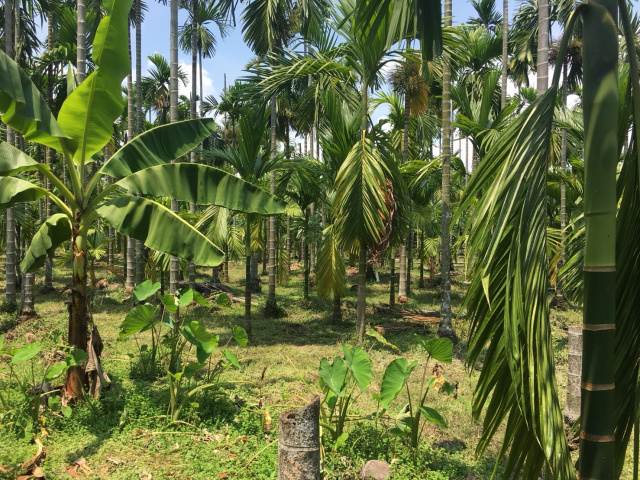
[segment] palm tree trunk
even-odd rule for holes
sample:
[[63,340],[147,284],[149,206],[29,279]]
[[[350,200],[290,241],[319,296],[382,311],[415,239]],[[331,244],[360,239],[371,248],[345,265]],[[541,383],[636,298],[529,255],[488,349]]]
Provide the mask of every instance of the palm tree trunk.
[[[458,341],[452,325],[451,300],[451,282],[450,278],[451,250],[450,228],[451,218],[450,177],[451,146],[451,68],[448,55],[443,53],[443,81],[442,104],[443,117],[442,122],[443,126],[442,143],[442,222],[441,245],[441,308],[438,335]],[[451,0],[445,0],[445,27],[451,26],[452,5]]]
[[[197,49],[198,11],[198,0],[192,0],[192,24],[191,47],[192,60],[191,71],[191,90],[190,113],[190,119],[197,119]],[[189,284],[191,288],[195,288],[196,274],[195,264],[189,261]],[[190,163],[196,163],[196,151],[195,149],[190,152]],[[196,211],[195,203],[191,202],[189,204],[190,213],[193,215]]]
[[410,297],[411,291],[411,273],[413,266],[413,223],[410,219],[409,224],[409,233],[407,241],[406,276],[406,295]]
[[286,253],[288,260],[287,266],[289,273],[290,271],[291,259],[292,259],[291,252],[292,241],[291,234],[291,220],[289,215],[287,215],[286,222]]
[[[141,60],[141,26],[142,21],[141,16],[141,0],[135,0],[135,19],[136,41],[135,49],[136,53],[136,93],[135,97],[136,105],[135,111],[136,123],[136,135],[142,134],[143,124],[142,97]],[[143,243],[137,239],[136,244],[136,283],[138,284],[142,282],[144,278],[144,265],[143,260],[144,250]]]
[[399,271],[399,276],[398,297],[407,297],[407,287],[406,289],[407,281],[406,267],[407,263],[407,245],[405,240],[400,248]]
[[22,281],[22,294],[20,311],[20,315],[25,316],[33,316],[36,314],[34,306],[34,291],[35,273],[24,273]]
[[[51,255],[46,257],[45,264],[44,292],[53,290],[53,263]],[[53,103],[53,66],[49,65],[47,69],[47,100],[50,107]],[[47,20],[47,50],[50,51],[54,49],[53,40],[53,16],[49,13]],[[52,169],[52,157],[53,149],[49,147],[45,147],[45,162],[48,167]],[[49,197],[45,197],[45,217],[48,218],[51,216],[51,201]],[[45,176],[45,189],[51,192],[51,184]]]
[[[135,287],[136,261],[136,243],[134,239],[127,236],[126,278],[126,289],[130,290]],[[134,130],[134,115],[133,82],[132,73],[130,70],[127,79],[127,137],[128,142],[132,141],[135,135]],[[129,38],[129,55],[131,59],[131,41],[130,28],[128,28]]]
[[509,13],[508,4],[508,0],[503,0],[503,14],[502,37],[502,65],[501,88],[501,109],[505,109],[507,98],[507,83],[508,61],[508,18],[509,20],[508,11]]
[[85,0],[77,0],[77,65],[76,63],[77,71],[77,80],[79,85],[85,78],[86,74],[86,4]]
[[395,292],[395,266],[396,262],[395,260],[396,252],[392,249],[390,257],[390,292],[389,301],[390,307],[394,307],[396,299]]
[[418,288],[425,288],[424,277],[424,231],[421,230],[420,235],[420,267]]
[[[276,288],[276,273],[275,246],[276,220],[275,216],[270,216],[269,221],[268,250],[268,295],[266,309],[268,311],[275,311],[277,308],[275,292]],[[275,158],[276,152],[276,96],[274,92],[271,98],[271,104],[270,121],[271,125],[270,140],[270,155],[272,160]],[[271,171],[270,176],[270,193],[275,195],[275,187],[276,180],[275,171]]]
[[[17,281],[16,277],[15,236],[15,212],[14,207],[7,208],[6,219],[6,256],[5,260],[6,272],[5,300],[2,308],[7,311],[15,311],[17,306],[16,299],[16,285]],[[5,53],[11,58],[13,58],[13,37],[12,33],[13,9],[13,0],[5,0],[5,26],[4,24]],[[6,140],[8,144],[14,145],[14,133],[10,126],[6,126]]]
[[[305,240],[304,245],[303,257],[304,273],[303,296],[304,300],[309,300],[309,277],[310,273],[309,242]],[[306,212],[305,219],[305,235],[308,231],[309,225],[309,214],[310,213]]]
[[[617,135],[618,117],[618,69],[617,2],[613,0],[596,0],[583,17],[585,35],[583,42],[584,74],[583,102],[585,123],[585,177],[584,202],[585,236],[583,338],[580,463],[580,478],[608,479],[614,478],[615,372],[615,341],[616,279],[615,256],[616,232],[616,169],[618,161]],[[596,6],[604,6],[609,15],[599,15]]]
[[341,298],[338,296],[334,294],[333,303],[333,309],[332,320],[334,324],[338,324],[342,323],[343,318],[342,315],[341,302]]
[[549,57],[549,0],[538,0],[538,40],[537,63],[537,91],[538,97],[548,89]]
[[251,300],[252,290],[251,267],[251,215],[247,213],[246,218],[245,245],[245,257],[246,261],[245,268],[245,329],[248,335],[251,335]]
[[364,340],[365,329],[366,291],[366,250],[364,247],[360,247],[359,254],[359,259],[357,281],[358,288],[357,309],[357,321],[356,325],[358,342],[363,342]]
[[[170,0],[170,97],[170,122],[178,122],[178,0]],[[176,256],[171,256],[170,261],[170,278],[169,293],[173,294],[178,290],[179,268],[179,260]],[[171,210],[177,214],[179,210],[178,200],[171,198]]]

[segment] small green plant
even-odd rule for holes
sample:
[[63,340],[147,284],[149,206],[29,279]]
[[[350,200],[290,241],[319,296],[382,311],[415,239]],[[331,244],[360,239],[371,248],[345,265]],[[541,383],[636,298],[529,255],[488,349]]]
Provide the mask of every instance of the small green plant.
[[406,358],[399,358],[392,361],[387,367],[383,376],[380,393],[373,395],[380,404],[381,409],[378,415],[384,414],[403,389],[406,389],[408,401],[402,409],[396,419],[396,426],[390,430],[390,433],[402,437],[408,438],[410,446],[415,450],[418,446],[421,432],[424,427],[421,423],[422,418],[441,427],[447,427],[447,423],[438,411],[426,405],[426,401],[429,391],[433,388],[450,395],[454,395],[456,387],[447,380],[441,366],[437,364],[432,368],[430,377],[428,366],[431,359],[444,363],[451,363],[453,344],[448,338],[433,338],[425,340],[416,335],[417,339],[427,354],[418,392],[419,396],[412,398],[409,386],[409,380],[413,371],[418,365],[418,360],[409,364]]
[[319,370],[319,381],[324,395],[321,411],[321,427],[330,433],[333,443],[333,449],[337,450],[348,439],[348,433],[344,431],[345,424],[349,417],[349,408],[370,383],[371,377],[371,360],[365,351],[357,347],[350,348],[342,344],[343,358],[336,356],[331,364],[325,357],[321,360]]
[[[147,331],[151,333],[151,347],[145,344],[139,347],[140,359],[144,371],[152,372],[160,367],[166,369],[169,388],[169,401],[167,417],[171,421],[177,421],[188,402],[195,407],[194,397],[204,390],[217,387],[220,374],[227,368],[240,369],[239,361],[234,353],[226,348],[219,348],[220,336],[209,333],[200,322],[181,315],[185,308],[193,302],[208,308],[212,305],[197,292],[187,286],[175,294],[156,295],[161,284],[147,280],[134,289],[133,295],[136,302],[144,302],[132,309],[121,324],[120,338]],[[242,327],[231,325],[232,334],[224,346],[226,347],[232,339],[241,346],[246,346],[248,339],[246,332]],[[229,296],[223,293],[216,296],[216,303],[220,306],[230,306]],[[213,363],[212,354],[219,349],[221,357],[217,362]],[[159,303],[155,305],[147,301],[156,296]],[[195,360],[188,361],[193,358],[192,351],[195,347]],[[163,326],[167,328],[163,334]]]
[[[0,383],[0,418],[5,425],[13,424],[16,428],[18,437],[29,442],[37,433],[39,427],[44,423],[42,420],[41,405],[47,405],[52,413],[60,413],[67,417],[71,415],[72,411],[71,407],[62,403],[60,395],[61,389],[52,387],[51,382],[60,377],[71,367],[82,365],[88,358],[84,350],[65,348],[66,355],[64,360],[42,369],[36,365],[36,358],[42,351],[42,345],[38,342],[33,342],[16,349],[8,349],[4,344],[4,336],[0,336],[0,357],[7,358],[6,364],[9,369],[8,381]],[[30,366],[25,373],[23,368],[17,366],[26,362],[30,362]]]

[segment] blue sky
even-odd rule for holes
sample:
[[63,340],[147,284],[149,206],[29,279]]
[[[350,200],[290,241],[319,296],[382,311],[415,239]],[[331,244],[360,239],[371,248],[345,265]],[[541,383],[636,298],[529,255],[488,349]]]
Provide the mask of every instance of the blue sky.
[[[247,62],[252,58],[252,54],[242,39],[240,14],[238,15],[236,28],[231,30],[228,37],[218,42],[217,55],[212,59],[203,60],[204,76],[203,82],[204,88],[204,95],[213,94],[217,97],[222,90],[224,82],[224,76],[226,72],[228,84],[244,75],[242,71]],[[157,52],[168,58],[169,54],[169,8],[153,1],[148,1],[149,8],[142,29],[143,46],[142,44],[143,72],[148,64],[147,56]],[[454,24],[463,23],[475,12],[467,0],[453,0],[453,6]],[[190,53],[180,51],[178,59],[189,76],[191,58]],[[187,16],[186,12],[179,12],[179,23],[185,23]],[[181,93],[188,94],[190,87],[180,85]],[[510,0],[510,9],[512,13],[516,6],[516,0]],[[503,2],[497,1],[496,3],[501,6]]]

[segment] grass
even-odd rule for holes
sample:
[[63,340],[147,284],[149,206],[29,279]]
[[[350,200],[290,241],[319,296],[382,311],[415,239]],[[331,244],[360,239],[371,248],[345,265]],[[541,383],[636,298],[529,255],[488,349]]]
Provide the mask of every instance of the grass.
[[[246,348],[233,347],[243,370],[224,372],[218,389],[205,391],[183,414],[183,423],[168,425],[165,419],[168,391],[164,375],[152,381],[135,374],[134,364],[141,344],[149,342],[146,334],[120,340],[117,328],[133,304],[117,279],[107,272],[98,272],[109,280],[108,287],[95,293],[92,312],[104,342],[103,364],[113,383],[101,398],[75,407],[69,418],[44,411],[44,425],[40,434],[48,454],[42,467],[49,478],[68,478],[67,469],[78,458],[84,457],[90,470],[79,472],[83,478],[137,479],[142,478],[202,479],[225,478],[269,479],[277,477],[277,418],[284,410],[302,405],[320,391],[317,374],[320,358],[339,356],[341,343],[354,344],[355,291],[345,299],[344,322],[340,325],[331,324],[331,301],[312,296],[309,301],[302,300],[302,279],[299,271],[294,271],[290,283],[277,288],[278,303],[288,313],[285,318],[270,319],[260,316],[266,295],[258,296],[259,308],[254,308],[253,335]],[[348,441],[337,452],[326,446],[323,464],[326,479],[355,479],[364,462],[375,457],[392,462],[396,479],[446,479],[489,478],[495,466],[499,445],[492,445],[485,457],[476,460],[474,453],[481,427],[471,419],[471,403],[478,370],[464,370],[465,342],[455,346],[453,363],[445,368],[446,375],[458,384],[457,399],[431,393],[427,403],[440,411],[449,424],[448,430],[427,425],[419,451],[413,457],[404,445],[388,434],[393,422],[360,421],[350,424]],[[37,318],[21,321],[14,315],[0,314],[0,331],[11,346],[25,345],[25,338],[40,340],[47,351],[54,351],[56,339],[65,333],[67,324],[66,295],[53,294],[36,296]],[[0,467],[15,467],[35,453],[35,446],[17,439],[11,421],[12,411],[0,413]],[[566,327],[581,323],[581,313],[575,309],[564,312],[552,311],[553,338],[556,349],[557,373],[562,403],[565,397],[567,360]],[[373,384],[360,395],[351,413],[365,416],[378,408],[371,394],[377,390],[385,367],[398,354],[369,340],[366,347],[373,362]],[[208,330],[228,339],[230,322],[243,326],[244,305],[235,304],[229,309],[190,307],[187,315],[204,323]],[[403,357],[424,362],[414,335],[433,336],[433,328],[387,333],[386,338],[401,349]],[[369,284],[367,320],[371,324],[389,323],[395,320],[376,311],[373,307],[388,302],[388,283]],[[438,288],[418,289],[415,285],[406,308],[439,310]],[[452,298],[455,313],[459,311],[465,290],[461,275],[454,278]],[[238,286],[244,275],[244,265],[232,263],[230,286]],[[70,280],[69,270],[55,270],[55,287],[59,292]],[[453,326],[463,339],[468,325],[456,318]],[[0,385],[6,384],[7,370],[4,361],[0,365]],[[400,397],[389,408],[392,414],[401,410],[403,401]],[[419,375],[414,373],[412,388],[418,388]],[[203,268],[200,279],[206,279]]]

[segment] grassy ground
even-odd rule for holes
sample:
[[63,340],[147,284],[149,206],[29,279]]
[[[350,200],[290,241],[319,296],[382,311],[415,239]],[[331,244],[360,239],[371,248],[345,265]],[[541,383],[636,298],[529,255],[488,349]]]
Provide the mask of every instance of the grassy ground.
[[[133,304],[119,281],[106,271],[108,286],[94,295],[93,318],[105,343],[103,362],[113,384],[99,399],[76,407],[69,418],[45,412],[42,439],[48,453],[43,468],[49,478],[69,478],[75,474],[83,478],[269,479],[277,477],[277,418],[283,410],[300,405],[320,391],[317,374],[320,358],[339,356],[341,343],[354,344],[355,291],[345,299],[344,323],[337,326],[331,323],[331,301],[313,297],[303,302],[301,276],[294,270],[291,281],[277,290],[279,304],[288,313],[284,319],[266,319],[260,315],[265,295],[258,296],[253,325],[253,335],[246,348],[231,347],[240,360],[242,371],[228,371],[222,374],[219,388],[206,391],[187,407],[180,424],[168,425],[165,419],[168,391],[165,375],[151,381],[135,373],[139,345],[149,341],[144,334],[119,340],[118,327]],[[458,384],[457,399],[430,393],[428,404],[438,409],[450,425],[448,429],[426,426],[420,448],[414,456],[388,433],[392,422],[355,421],[349,428],[349,440],[336,452],[327,447],[323,464],[326,478],[344,479],[357,478],[357,473],[367,459],[377,458],[394,462],[395,478],[448,479],[489,478],[496,462],[497,445],[492,445],[485,456],[476,460],[474,453],[481,427],[471,419],[471,401],[478,370],[464,370],[465,341],[455,347],[453,363],[445,368],[446,375]],[[49,352],[55,348],[55,339],[67,330],[66,295],[49,294],[36,296],[37,318],[21,321],[14,316],[0,313],[0,330],[9,344],[19,346],[36,337]],[[0,414],[0,466],[13,468],[35,453],[34,445],[16,439],[11,410]],[[552,312],[553,333],[561,397],[564,401],[567,359],[567,326],[580,323],[581,313],[572,309],[566,312]],[[366,344],[373,363],[373,382],[354,404],[352,413],[365,415],[377,410],[371,394],[377,391],[385,366],[399,355],[371,341]],[[220,334],[223,340],[229,337],[228,323],[243,325],[244,305],[236,304],[229,309],[190,307],[188,315],[205,323],[208,330]],[[387,333],[386,338],[400,348],[403,356],[424,362],[414,335],[433,336],[432,328]],[[388,283],[384,282],[368,286],[367,322],[374,326],[398,320],[376,312],[374,306],[388,302]],[[438,288],[416,289],[416,280],[407,308],[439,309]],[[456,276],[453,283],[454,312],[459,310],[464,293],[463,277]],[[240,296],[244,266],[232,264],[230,284]],[[56,270],[55,287],[59,291],[70,281],[68,270]],[[5,388],[8,379],[5,361],[0,363],[0,388]],[[455,320],[455,329],[464,339],[467,326],[463,320]],[[68,467],[81,456],[89,469]],[[391,414],[400,411],[404,400],[400,398],[391,406]],[[415,391],[420,379],[416,372],[410,383]],[[0,286],[5,279],[0,271]]]

